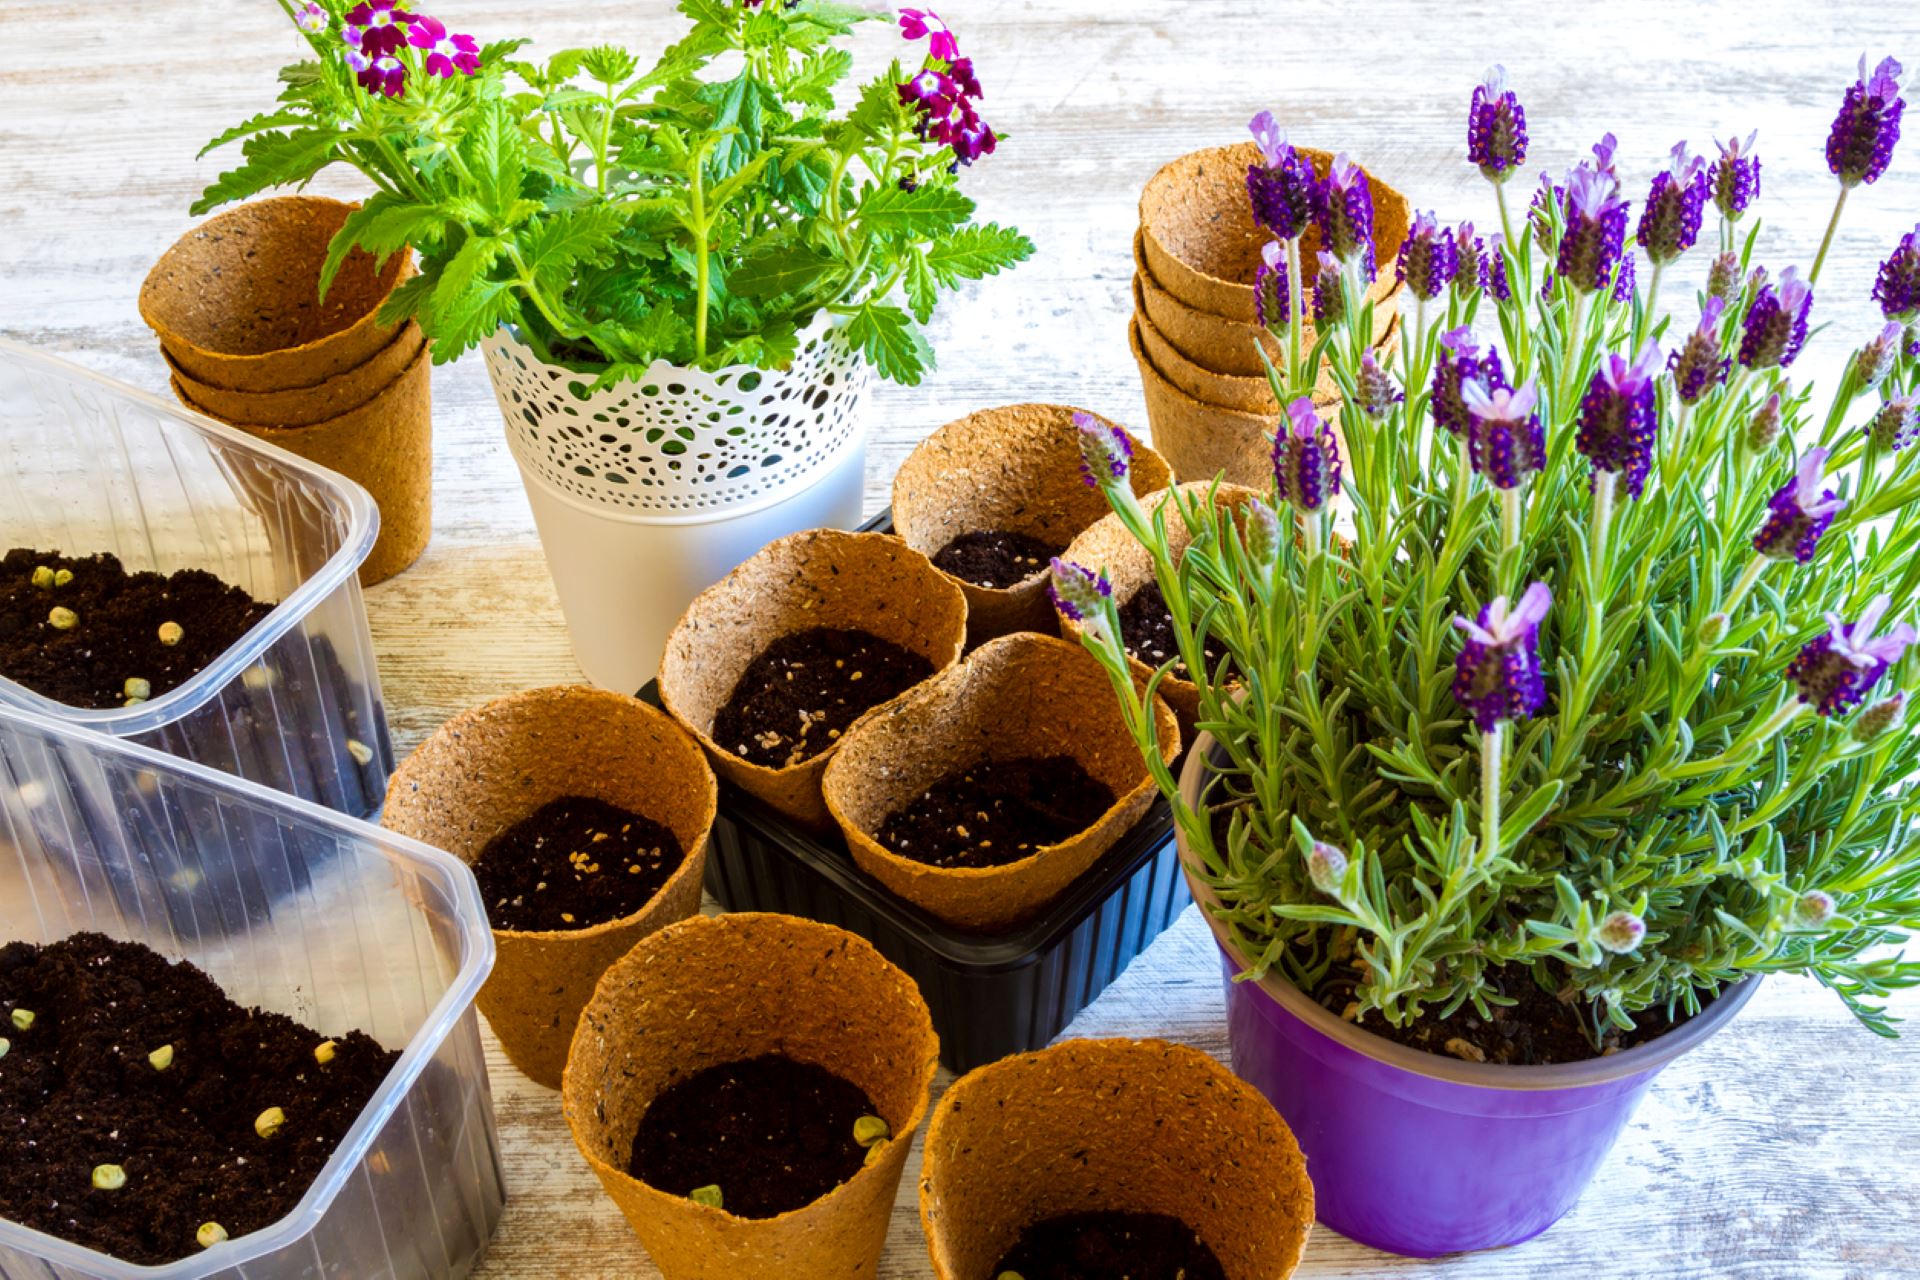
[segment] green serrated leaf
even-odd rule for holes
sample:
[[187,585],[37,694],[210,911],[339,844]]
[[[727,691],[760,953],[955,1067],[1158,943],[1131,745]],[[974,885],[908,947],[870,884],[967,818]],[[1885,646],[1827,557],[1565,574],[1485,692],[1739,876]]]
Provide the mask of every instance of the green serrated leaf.
[[337,146],[344,135],[334,129],[312,128],[289,132],[267,131],[246,138],[246,162],[238,168],[222,173],[190,208],[196,217],[228,203],[244,199],[273,187],[304,184],[335,158]]
[[802,247],[774,246],[747,259],[727,277],[728,288],[735,294],[747,298],[768,299],[803,292],[840,264],[836,260],[814,253]]
[[929,322],[937,305],[938,282],[928,264],[926,255],[917,250],[910,250],[906,258],[903,282],[911,310],[916,321],[923,325]]
[[204,146],[196,155],[196,159],[204,157],[210,152],[235,141],[269,130],[280,129],[305,123],[311,119],[310,113],[305,110],[283,109],[256,115],[226,130]]
[[505,104],[496,100],[484,103],[476,109],[474,119],[461,150],[474,182],[474,197],[483,209],[504,222],[515,203],[522,198],[525,177],[524,142]]
[[909,189],[894,185],[872,188],[861,200],[856,216],[863,228],[869,232],[896,239],[931,239],[950,234],[971,216],[976,206],[971,199],[952,186],[932,185]]
[[924,336],[906,313],[897,307],[869,301],[852,314],[845,335],[882,377],[908,386],[917,385],[933,363],[933,353]]
[[984,278],[1030,258],[1035,250],[1032,242],[1018,230],[989,223],[962,227],[937,241],[927,249],[927,265],[942,283],[951,288],[958,280]]

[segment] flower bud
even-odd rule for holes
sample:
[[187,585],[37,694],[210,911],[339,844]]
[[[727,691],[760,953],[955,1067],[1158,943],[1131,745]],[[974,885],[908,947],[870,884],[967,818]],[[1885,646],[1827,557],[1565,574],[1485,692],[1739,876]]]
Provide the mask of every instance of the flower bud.
[[1750,450],[1756,454],[1765,453],[1773,447],[1781,435],[1782,421],[1781,396],[1775,392],[1753,415],[1747,430],[1747,443]]
[[1377,422],[1385,419],[1405,397],[1390,376],[1376,361],[1371,350],[1362,354],[1357,377],[1357,405],[1368,418]]
[[1857,742],[1864,744],[1870,743],[1902,723],[1905,699],[1904,693],[1898,693],[1873,705],[1860,714],[1853,727],[1853,736]]
[[1094,488],[1123,483],[1127,479],[1133,444],[1123,429],[1085,412],[1077,411],[1071,417],[1077,432],[1081,458],[1080,466],[1084,483]]
[[1707,290],[1708,296],[1730,302],[1740,293],[1740,262],[1738,256],[1730,251],[1719,255],[1713,261],[1709,270]]
[[1112,585],[1104,573],[1097,575],[1082,566],[1057,557],[1052,560],[1049,593],[1057,609],[1066,617],[1081,624],[1086,634],[1097,640],[1105,640],[1105,602],[1112,594]]
[[1912,392],[1887,401],[1882,405],[1867,429],[1873,444],[1884,452],[1896,452],[1907,448],[1920,438],[1920,398]]
[[1889,321],[1880,333],[1863,346],[1856,355],[1853,367],[1856,390],[1863,393],[1877,389],[1892,368],[1901,346],[1903,335],[1902,325]]
[[1627,954],[1637,949],[1646,933],[1646,925],[1638,915],[1624,911],[1615,911],[1606,916],[1595,931],[1594,939],[1602,949],[1613,954]]
[[1315,840],[1306,858],[1308,875],[1316,889],[1329,896],[1338,897],[1349,863],[1344,851],[1333,845]]
[[1793,910],[1795,923],[1808,927],[1821,927],[1832,919],[1837,909],[1835,899],[1826,891],[1815,889],[1803,893],[1795,902]]
[[1253,566],[1263,579],[1269,578],[1278,559],[1282,536],[1281,526],[1276,512],[1263,500],[1256,498],[1249,500],[1242,509],[1243,538],[1248,556]]
[[1329,332],[1345,321],[1345,284],[1340,261],[1331,254],[1323,250],[1318,253],[1318,270],[1315,278],[1312,309],[1315,329],[1321,333]]

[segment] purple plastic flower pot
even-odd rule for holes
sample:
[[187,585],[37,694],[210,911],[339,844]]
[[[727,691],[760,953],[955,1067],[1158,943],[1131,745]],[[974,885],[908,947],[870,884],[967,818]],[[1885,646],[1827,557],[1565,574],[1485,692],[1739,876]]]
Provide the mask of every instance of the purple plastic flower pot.
[[[1541,1233],[1570,1209],[1585,1189],[1658,1071],[1729,1023],[1757,989],[1758,978],[1742,982],[1674,1031],[1621,1053],[1577,1063],[1527,1067],[1472,1063],[1404,1047],[1344,1022],[1281,977],[1236,981],[1245,966],[1211,912],[1218,899],[1192,872],[1192,853],[1183,836],[1179,847],[1190,887],[1223,952],[1232,1067],[1276,1106],[1305,1152],[1320,1222],[1353,1240],[1397,1254],[1424,1257],[1512,1245]],[[1195,803],[1212,740],[1204,735],[1190,754],[1180,782],[1188,803]]]

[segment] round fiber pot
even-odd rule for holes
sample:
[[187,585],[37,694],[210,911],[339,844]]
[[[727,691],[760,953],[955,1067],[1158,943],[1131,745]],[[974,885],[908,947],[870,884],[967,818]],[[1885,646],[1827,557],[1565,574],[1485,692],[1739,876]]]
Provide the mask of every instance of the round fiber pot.
[[[1252,285],[1270,232],[1254,221],[1245,183],[1248,167],[1261,159],[1258,147],[1249,141],[1192,152],[1168,163],[1148,181],[1140,201],[1141,253],[1152,276],[1166,291],[1192,308],[1249,325],[1257,319]],[[1376,276],[1368,297],[1383,300],[1397,287],[1392,266],[1411,226],[1412,209],[1406,197],[1365,169],[1373,206]],[[1331,152],[1299,147],[1323,180],[1335,159]],[[1301,263],[1315,263],[1320,246],[1317,229],[1309,228],[1301,238]]]
[[[940,428],[915,448],[897,472],[892,491],[894,532],[916,551],[931,557],[961,534],[989,531],[1022,533],[1062,547],[1109,509],[1102,492],[1084,483],[1074,409],[1064,405],[1024,404],[982,410]],[[1000,590],[948,575],[967,596],[969,644],[1022,630],[1053,630],[1051,605],[1047,598],[1048,564],[1041,563],[1018,585]],[[1144,496],[1171,484],[1172,473],[1162,458],[1136,439],[1129,480],[1135,493]]]
[[[1129,340],[1142,381],[1154,445],[1172,466],[1176,479],[1183,483],[1223,478],[1227,483],[1260,489],[1272,487],[1271,449],[1277,414],[1250,413],[1200,401],[1170,382],[1143,350],[1142,320],[1137,318],[1130,324]],[[1337,415],[1336,403],[1316,400],[1316,408],[1329,420]]]
[[699,911],[709,832],[716,812],[717,784],[699,748],[667,715],[631,697],[577,685],[526,691],[474,708],[449,721],[402,763],[392,780],[381,825],[473,862],[496,836],[553,800],[574,796],[598,799],[650,818],[674,832],[685,859],[655,896],[633,915],[585,928],[550,932],[493,929],[498,960],[477,1001],[514,1065],[542,1086],[559,1088],[576,1021],[604,971],[643,937]]
[[[1196,855],[1182,837],[1179,848],[1187,881],[1222,950],[1233,1070],[1271,1100],[1297,1136],[1313,1176],[1320,1222],[1362,1244],[1405,1256],[1426,1257],[1513,1245],[1543,1232],[1575,1205],[1660,1069],[1725,1027],[1753,995],[1758,978],[1728,989],[1696,1017],[1653,1041],[1589,1061],[1543,1066],[1482,1065],[1401,1046],[1343,1021],[1275,973],[1253,982],[1235,979],[1248,966],[1215,916],[1220,900],[1192,870]],[[1190,754],[1180,781],[1188,804],[1198,803],[1213,739],[1203,734]]]
[[[959,664],[856,723],[843,739],[824,777],[824,796],[858,866],[895,894],[954,926],[985,931],[1005,928],[1031,915],[1065,890],[1143,816],[1157,792],[1123,719],[1104,668],[1078,644],[1034,633],[1015,633],[986,643]],[[988,868],[943,868],[916,862],[887,850],[874,837],[884,822],[945,776],[985,761],[1068,754],[1113,792],[1116,801],[1089,829],[1016,862]],[[1170,762],[1179,754],[1179,731],[1172,712],[1156,696],[1154,708],[1163,757]]]
[[[1156,581],[1151,556],[1116,515],[1111,513],[1084,531],[1070,546],[1064,558],[1109,577],[1115,602],[1124,606],[1139,590]],[[1192,741],[1200,694],[1194,682],[1169,674],[1159,685],[1158,692],[1176,716],[1183,741]],[[1180,486],[1180,493],[1190,498],[1203,498],[1212,490],[1216,504],[1237,508],[1261,494],[1246,486],[1197,482]],[[1166,510],[1167,541],[1177,564],[1192,540],[1190,530],[1175,509]],[[1063,637],[1080,644],[1083,627],[1076,621],[1062,613],[1058,619]],[[1156,668],[1135,658],[1129,660],[1136,681],[1145,682]],[[1170,495],[1163,495],[1155,507],[1167,505]]]
[[1167,1214],[1183,1221],[1214,1252],[1229,1280],[1281,1280],[1295,1272],[1314,1222],[1315,1189],[1293,1135],[1265,1099],[1202,1051],[1161,1040],[1073,1040],[976,1069],[946,1090],[930,1124],[920,1188],[920,1214],[938,1280],[994,1280],[994,1268],[1027,1226],[1069,1213],[1108,1211]]
[[232,423],[258,424],[259,429],[290,429],[326,422],[362,406],[397,380],[415,361],[427,342],[424,333],[414,321],[407,321],[395,335],[394,340],[363,364],[311,387],[259,393],[233,391],[200,381],[185,371],[171,355],[165,355],[178,395],[207,414]]
[[[230,425],[352,479],[369,491],[380,511],[380,531],[375,546],[359,573],[361,584],[372,585],[392,577],[410,566],[424,552],[432,532],[432,493],[431,348],[424,341],[399,376],[362,405],[324,422],[283,429],[270,422],[228,421]],[[190,407],[219,418],[193,399],[176,375],[173,380],[174,394]]]
[[138,301],[141,317],[158,335],[166,354],[181,371],[200,382],[234,391],[260,393],[312,387],[361,366],[394,340],[398,326],[377,323],[377,310],[398,285],[415,273],[409,253],[394,254],[383,265],[363,250],[351,252],[322,301],[318,281],[331,241],[356,206],[323,197],[296,195],[254,200],[220,214],[185,234],[161,258],[143,282]]
[[897,537],[816,528],[773,541],[695,599],[667,639],[657,683],[663,706],[704,745],[720,776],[795,820],[824,831],[833,822],[821,794],[821,776],[846,739],[797,764],[775,769],[742,758],[712,738],[714,721],[750,663],[780,637],[818,627],[861,630],[926,657],[937,674],[955,664],[964,648],[967,618],[966,599],[958,586]]
[[[689,919],[650,936],[608,970],[579,1022],[563,1088],[563,1106],[574,1141],[666,1280],[872,1280],[884,1247],[899,1182],[937,1070],[938,1043],[926,1005],[913,981],[865,941],[833,926],[772,914],[744,913]],[[635,1135],[644,1112],[666,1087],[706,1068],[772,1053],[821,1066],[864,1089],[893,1134],[850,1180],[803,1208],[769,1219],[745,1219],[651,1187],[628,1174]]]

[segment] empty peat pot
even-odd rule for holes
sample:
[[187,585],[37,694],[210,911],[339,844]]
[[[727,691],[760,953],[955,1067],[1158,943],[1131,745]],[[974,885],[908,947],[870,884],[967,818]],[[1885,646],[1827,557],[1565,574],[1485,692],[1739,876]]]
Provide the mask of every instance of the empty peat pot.
[[[1128,730],[1105,670],[1079,644],[1024,631],[988,642],[955,667],[935,677],[855,724],[826,770],[823,793],[856,863],[893,893],[951,924],[976,931],[1005,928],[1041,909],[1082,875],[1143,816],[1158,792]],[[1019,860],[995,866],[945,867],[914,860],[887,848],[877,838],[887,820],[924,795],[933,785],[982,763],[1067,755],[1112,795],[1112,804],[1082,831]],[[1172,761],[1180,750],[1178,723],[1163,701],[1155,698],[1156,727],[1165,760]]]
[[[1019,404],[978,411],[940,428],[915,448],[897,472],[891,493],[894,531],[912,548],[933,559],[954,540],[968,534],[1005,533],[1023,535],[1058,550],[1108,510],[1103,493],[1084,482],[1075,408],[1048,404]],[[1008,586],[992,586],[949,573],[967,597],[970,645],[1020,630],[1053,630],[1051,608],[1047,599],[1048,557],[1036,555],[1022,578]],[[1129,435],[1133,450],[1128,480],[1135,493],[1143,497],[1172,483],[1171,471],[1160,455]],[[1091,414],[1111,430],[1121,427]]]
[[1161,1040],[1070,1040],[1043,1051],[1010,1057],[970,1073],[947,1090],[933,1116],[924,1152],[919,1211],[938,1280],[995,1280],[995,1267],[1029,1226],[1064,1215],[1093,1212],[1157,1213],[1179,1219],[1211,1249],[1229,1280],[1282,1280],[1297,1267],[1314,1221],[1314,1191],[1299,1147],[1281,1118],[1260,1094],[1200,1050]]
[[643,937],[699,911],[709,832],[716,812],[717,784],[698,745],[665,714],[631,697],[583,686],[540,689],[514,694],[455,716],[402,763],[391,782],[382,825],[473,863],[495,838],[553,801],[573,796],[599,800],[650,819],[670,830],[684,854],[679,866],[642,908],[621,918],[574,929],[539,931],[493,928],[498,960],[477,1001],[513,1064],[538,1083],[558,1089],[577,1018],[605,969]]
[[[912,1139],[926,1113],[939,1047],[926,1004],[913,981],[864,940],[832,926],[781,915],[742,913],[683,921],[648,937],[607,971],[578,1024],[563,1089],[563,1106],[575,1142],[667,1280],[869,1280],[875,1276]],[[666,1088],[703,1070],[769,1054],[822,1067],[863,1090],[891,1131],[865,1165],[839,1186],[801,1208],[769,1218],[746,1218],[649,1185],[627,1173],[642,1116]]]
[[[1168,379],[1146,354],[1142,341],[1143,317],[1136,317],[1130,322],[1129,343],[1140,373],[1154,444],[1171,466],[1177,480],[1183,483],[1206,481],[1218,477],[1231,484],[1263,489],[1272,487],[1271,446],[1278,418],[1276,413],[1242,411],[1198,400]],[[1317,412],[1329,417],[1337,415],[1337,402],[1316,403]]]
[[822,830],[832,821],[821,795],[821,776],[838,747],[837,743],[796,763],[775,767],[748,760],[714,738],[715,721],[749,667],[777,640],[821,627],[862,632],[922,656],[937,674],[959,660],[966,639],[967,601],[960,587],[900,539],[885,534],[811,530],[773,541],[695,599],[668,638],[657,683],[663,706],[705,747],[721,777],[791,818]]

